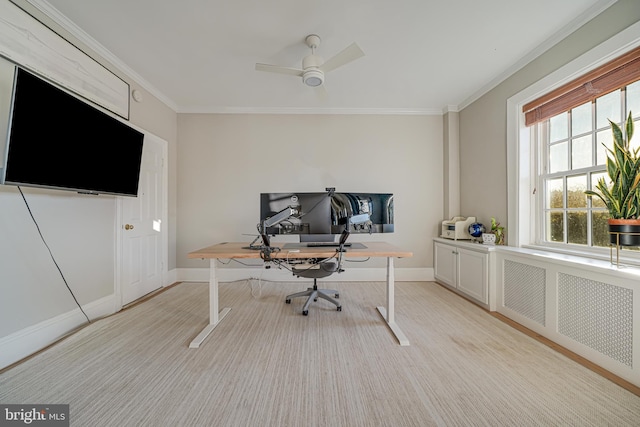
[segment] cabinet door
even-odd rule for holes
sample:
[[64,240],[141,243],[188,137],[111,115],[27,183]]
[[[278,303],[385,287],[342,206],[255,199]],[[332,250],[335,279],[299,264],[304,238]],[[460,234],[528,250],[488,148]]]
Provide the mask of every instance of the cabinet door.
[[462,249],[458,249],[458,269],[457,273],[458,281],[458,289],[473,298],[485,304],[488,304],[488,254]]
[[456,287],[457,254],[457,250],[455,247],[435,242],[434,247],[434,275],[437,280],[450,286]]

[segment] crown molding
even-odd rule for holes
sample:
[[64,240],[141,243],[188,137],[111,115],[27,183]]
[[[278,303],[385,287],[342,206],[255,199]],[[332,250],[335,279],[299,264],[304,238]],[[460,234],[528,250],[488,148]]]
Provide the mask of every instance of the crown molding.
[[290,107],[268,108],[226,107],[196,108],[182,107],[177,110],[178,113],[191,114],[284,114],[337,115],[438,115],[442,115],[442,111],[438,109],[416,109],[394,108],[320,108]]

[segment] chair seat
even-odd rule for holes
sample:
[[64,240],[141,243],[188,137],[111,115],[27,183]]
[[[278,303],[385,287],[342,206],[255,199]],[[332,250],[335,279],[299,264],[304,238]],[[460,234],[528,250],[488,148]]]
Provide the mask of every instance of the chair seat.
[[334,273],[337,269],[337,263],[333,262],[324,262],[320,263],[295,267],[292,268],[292,272],[297,276],[301,277],[314,279],[327,277]]
[[342,310],[341,303],[329,295],[332,294],[337,298],[339,297],[338,291],[334,290],[328,290],[318,289],[317,284],[317,279],[329,276],[338,270],[338,263],[326,261],[312,264],[300,264],[292,268],[293,275],[300,277],[313,279],[314,283],[313,288],[309,288],[305,291],[292,294],[287,296],[285,302],[290,305],[292,298],[303,297],[308,297],[301,313],[306,316],[311,302],[321,298],[326,300],[336,305],[338,311]]

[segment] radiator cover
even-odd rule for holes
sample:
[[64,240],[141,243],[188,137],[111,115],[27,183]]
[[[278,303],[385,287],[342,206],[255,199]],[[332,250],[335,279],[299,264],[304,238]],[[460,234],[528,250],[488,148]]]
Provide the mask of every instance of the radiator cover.
[[564,273],[558,273],[558,332],[572,339],[630,367],[633,363],[633,290]]
[[544,268],[534,266],[509,260],[505,260],[504,267],[504,299],[503,303],[505,307],[543,326],[546,324],[545,304],[546,296],[546,272]]

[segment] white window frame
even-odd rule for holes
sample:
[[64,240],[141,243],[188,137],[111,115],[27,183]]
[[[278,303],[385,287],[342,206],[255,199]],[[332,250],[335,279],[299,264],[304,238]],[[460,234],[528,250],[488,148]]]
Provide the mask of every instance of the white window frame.
[[522,111],[524,105],[635,48],[640,46],[640,21],[626,29],[508,99],[507,104],[507,181],[508,198],[507,202],[509,230],[508,241],[509,246],[527,247],[584,256],[593,256],[592,252],[574,250],[552,246],[539,246],[536,242],[537,230],[541,230],[540,215],[535,214],[541,210],[536,196],[538,171],[535,152],[538,139],[535,134],[537,126],[525,127],[525,117]]
[[[606,163],[596,164],[598,153],[598,143],[597,139],[599,132],[608,131],[609,125],[603,125],[599,128],[596,127],[597,112],[595,104],[598,98],[580,105],[590,104],[593,127],[590,131],[592,138],[592,165],[575,169],[571,164],[567,170],[548,172],[549,164],[548,152],[549,142],[549,119],[541,121],[531,126],[532,134],[532,140],[536,142],[534,154],[539,165],[536,170],[537,178],[537,205],[536,209],[537,215],[535,242],[541,245],[563,250],[592,252],[595,257],[609,256],[609,249],[605,247],[592,245],[592,212],[608,212],[604,206],[593,207],[589,204],[583,208],[570,208],[566,206],[567,201],[566,182],[569,177],[583,175],[590,178],[592,174],[606,173]],[[547,227],[542,213],[549,210],[545,200],[547,194],[546,179],[562,178],[565,183],[564,191],[565,205],[562,210],[564,218],[564,238],[567,238],[569,223],[567,213],[574,211],[583,211],[587,213],[588,242],[584,245],[570,243],[546,241]],[[622,101],[626,96],[626,92],[618,89],[619,95],[618,100],[621,112],[620,117],[615,118],[618,125],[623,125],[629,112],[626,108],[626,103]],[[568,150],[568,161],[571,162],[572,153],[570,145],[574,139],[574,135],[570,134],[566,140],[569,145]],[[587,188],[592,189],[593,180],[587,179]]]

